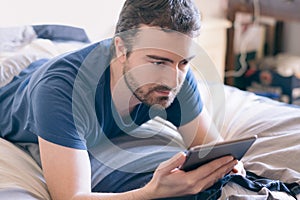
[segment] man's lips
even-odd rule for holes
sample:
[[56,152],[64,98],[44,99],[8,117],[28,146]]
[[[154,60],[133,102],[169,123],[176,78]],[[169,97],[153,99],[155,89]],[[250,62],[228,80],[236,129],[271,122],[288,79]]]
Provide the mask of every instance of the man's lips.
[[169,96],[171,91],[167,90],[156,90],[154,91],[160,95],[165,96]]

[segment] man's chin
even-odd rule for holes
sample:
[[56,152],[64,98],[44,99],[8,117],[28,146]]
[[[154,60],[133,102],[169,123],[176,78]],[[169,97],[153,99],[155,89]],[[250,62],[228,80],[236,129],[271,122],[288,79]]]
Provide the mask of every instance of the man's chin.
[[149,95],[141,97],[142,96],[137,95],[137,93],[135,93],[135,96],[143,103],[151,107],[153,106],[157,106],[160,109],[165,109],[169,107],[175,99],[172,94],[171,98],[170,96],[161,96]]
[[159,109],[165,109],[169,107],[173,101],[168,100],[170,99],[162,100],[160,99],[155,101],[149,102],[142,102],[148,105],[149,106],[153,106],[155,108],[157,107]]

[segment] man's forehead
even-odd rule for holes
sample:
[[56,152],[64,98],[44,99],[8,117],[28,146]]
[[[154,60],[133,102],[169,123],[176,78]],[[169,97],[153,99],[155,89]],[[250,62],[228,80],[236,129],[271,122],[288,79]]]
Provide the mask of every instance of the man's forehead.
[[188,58],[193,56],[196,54],[195,49],[195,43],[192,38],[184,34],[177,32],[168,30],[164,30],[160,28],[140,28],[138,33],[133,43],[133,50],[138,50],[147,48],[148,49],[156,49],[163,50],[174,53],[184,58]]

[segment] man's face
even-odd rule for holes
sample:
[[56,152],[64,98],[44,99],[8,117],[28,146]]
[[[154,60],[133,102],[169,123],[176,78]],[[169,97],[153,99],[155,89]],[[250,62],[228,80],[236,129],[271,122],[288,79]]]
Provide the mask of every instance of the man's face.
[[142,49],[140,50],[134,50],[126,60],[123,65],[123,72],[124,78],[128,88],[129,88],[137,99],[144,103],[148,105],[156,105],[161,106],[165,108],[169,106],[174,100],[180,89],[183,83],[188,69],[188,65],[190,58],[183,58],[175,54],[164,50],[152,49]]
[[[165,31],[158,28],[143,26],[139,31],[135,38],[130,54],[126,56],[122,63],[123,67],[123,76],[127,85],[127,86],[138,100],[150,106],[154,105],[161,106],[165,108],[169,106],[173,102],[183,83],[188,69],[189,63],[194,56],[192,44],[193,44],[192,39],[185,35],[175,32]],[[123,51],[122,55],[126,55]]]

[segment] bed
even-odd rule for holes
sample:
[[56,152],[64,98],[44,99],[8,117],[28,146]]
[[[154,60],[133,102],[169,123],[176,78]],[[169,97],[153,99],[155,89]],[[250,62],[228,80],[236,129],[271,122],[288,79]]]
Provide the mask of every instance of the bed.
[[[258,139],[242,159],[246,170],[268,179],[277,180],[287,183],[297,183],[293,190],[299,199],[300,196],[300,107],[282,103],[225,85],[204,82],[199,79],[199,88],[205,105],[212,117],[214,123],[225,140],[235,139],[258,134]],[[88,37],[82,29],[75,27],[46,25],[44,26],[24,26],[1,29],[0,36],[0,87],[5,85],[31,62],[44,57],[50,58],[69,51],[84,47],[90,43]],[[0,199],[51,199],[43,177],[39,159],[30,156],[39,150],[37,145],[28,143],[22,144],[14,144],[0,137]],[[153,140],[154,144],[139,143],[129,142],[123,145],[129,151],[139,151],[148,152],[144,156],[123,165],[118,162],[120,168],[134,163],[136,172],[146,167],[141,164],[149,164],[149,169],[155,167],[156,163],[150,163],[151,159],[159,154],[156,150],[177,152],[185,150],[182,139],[171,124],[157,117],[135,130],[132,134],[143,135],[146,141]],[[223,189],[219,199],[296,199],[283,192],[274,192],[265,188],[258,192],[254,192],[246,189],[237,184],[229,182]],[[93,184],[104,175],[98,174],[93,177]],[[158,138],[166,143],[155,143]],[[220,88],[222,93],[221,97],[215,94],[220,92]],[[219,98],[216,104],[215,98]],[[168,149],[163,148],[168,145]]]

